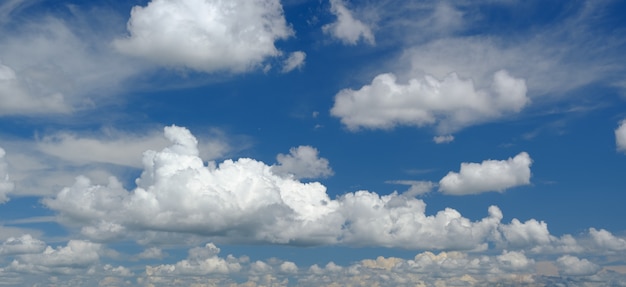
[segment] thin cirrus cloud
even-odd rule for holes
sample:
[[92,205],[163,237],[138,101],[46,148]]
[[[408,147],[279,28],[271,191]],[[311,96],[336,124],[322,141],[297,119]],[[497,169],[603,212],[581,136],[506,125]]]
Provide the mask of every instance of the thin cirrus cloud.
[[227,71],[232,72],[244,72],[259,67],[266,58],[278,56],[282,53],[275,47],[275,41],[293,36],[293,32],[286,22],[281,5],[278,0],[248,1],[243,0],[231,1],[204,1],[196,0],[178,1],[154,0],[144,7],[134,6],[127,26],[129,37],[114,39],[113,46],[120,52],[148,60],[159,65],[174,67],[184,67],[203,72]]
[[435,126],[438,132],[443,134],[453,132],[467,126],[500,118],[508,114],[513,114],[522,110],[530,101],[526,94],[527,88],[524,80],[512,76],[506,71],[502,70],[494,73],[492,85],[485,89],[476,89],[472,80],[464,79],[453,73],[440,80],[431,76],[426,76],[420,79],[412,79],[406,84],[399,83],[395,75],[388,73],[376,76],[370,85],[365,85],[360,90],[344,89],[337,94],[331,112],[333,116],[338,117],[349,130],[354,131],[365,128],[370,129],[391,129],[397,126]]
[[322,28],[324,32],[339,40],[345,44],[352,45],[356,45],[360,39],[371,45],[375,45],[375,37],[369,26],[354,17],[353,12],[349,10],[343,0],[330,0],[331,5],[330,10],[337,18],[335,22],[323,26]]
[[495,191],[502,192],[507,189],[518,186],[530,184],[531,171],[530,168],[532,161],[527,152],[522,152],[514,157],[506,160],[486,160],[481,163],[462,163],[459,172],[450,172],[439,181],[439,191],[451,195],[459,195],[476,194],[491,191]]

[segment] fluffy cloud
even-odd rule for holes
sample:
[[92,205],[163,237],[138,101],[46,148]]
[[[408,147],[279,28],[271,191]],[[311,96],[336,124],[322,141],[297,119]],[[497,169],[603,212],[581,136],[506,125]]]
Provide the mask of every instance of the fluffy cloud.
[[[274,167],[252,159],[226,160],[218,165],[212,162],[207,165],[198,157],[197,140],[187,129],[173,126],[165,128],[165,135],[173,144],[161,151],[148,151],[143,154],[144,169],[135,189],[127,192],[113,177],[107,185],[94,185],[87,177],[79,177],[73,186],[65,188],[54,197],[43,200],[48,207],[59,212],[60,219],[67,224],[82,226],[82,233],[93,240],[108,240],[117,236],[133,236],[131,231],[151,230],[162,232],[184,232],[208,237],[218,241],[227,239],[231,242],[259,242],[281,244],[343,244],[413,248],[464,249],[484,248],[487,241],[497,240],[502,212],[495,206],[489,207],[489,216],[475,222],[463,217],[456,210],[448,208],[433,215],[425,215],[425,203],[421,200],[395,193],[383,196],[367,191],[348,193],[336,199],[330,199],[324,186],[317,182],[301,183],[294,178],[274,174]],[[309,147],[301,148],[284,157],[283,164],[299,158],[316,159],[316,153]]]
[[127,25],[130,37],[114,40],[113,45],[122,53],[144,58],[161,65],[179,67],[187,67],[198,71],[209,72],[220,71],[243,72],[259,66],[267,57],[279,56],[281,52],[274,46],[275,41],[289,37],[293,33],[286,23],[279,0],[248,1],[244,0],[231,1],[199,0],[174,1],[170,0],[154,0],[144,7],[136,6],[132,9],[130,18]]
[[0,204],[8,201],[7,194],[14,190],[14,183],[10,180],[8,172],[8,165],[5,159],[5,153],[4,149],[0,148]]
[[[139,156],[143,151],[151,149],[162,149],[170,143],[162,136],[162,132],[156,131],[143,135],[118,131],[114,129],[104,129],[96,136],[91,136],[65,132],[60,132],[45,136],[37,142],[36,148],[43,153],[77,164],[107,163],[138,168],[142,167],[141,156]],[[221,131],[211,130],[206,137],[201,139],[201,144],[199,145],[200,155],[204,160],[211,160],[223,156],[230,148]],[[77,150],[83,151],[77,154]]]
[[288,58],[284,61],[283,66],[282,72],[287,73],[295,69],[300,69],[304,66],[306,57],[306,53],[305,53],[301,51],[297,51],[290,54]]
[[44,272],[49,273],[72,274],[80,270],[85,269],[99,261],[100,257],[99,253],[102,249],[101,245],[81,240],[70,240],[66,246],[61,246],[54,248],[48,246],[41,253],[37,253],[18,255],[15,259],[6,269],[12,271],[34,273]]
[[11,237],[4,241],[0,247],[0,255],[24,254],[31,253],[39,253],[43,251],[46,247],[45,243],[42,241],[32,237],[30,234],[25,234],[18,237]]
[[531,172],[530,167],[532,161],[529,155],[524,151],[512,158],[505,160],[486,160],[481,163],[462,163],[459,173],[450,172],[439,181],[439,190],[445,194],[458,195],[475,194],[490,191],[495,191],[502,192],[506,189],[522,185],[526,185],[530,183]]
[[433,141],[438,144],[446,143],[450,143],[450,142],[454,141],[454,136],[450,135],[441,135],[433,137]]
[[616,141],[617,150],[624,152],[626,152],[626,120],[622,120],[624,121],[621,121],[618,127],[615,131],[615,135]]
[[215,244],[209,243],[202,247],[198,247],[190,249],[188,258],[184,260],[180,261],[173,265],[146,266],[146,274],[149,276],[160,276],[177,275],[196,276],[214,274],[227,274],[233,272],[238,272],[241,268],[241,266],[234,257],[230,256],[226,259],[220,258],[218,255],[221,250],[214,245]]
[[282,154],[277,155],[278,165],[272,166],[272,172],[284,175],[292,175],[294,178],[299,179],[310,178],[308,179],[326,177],[333,175],[333,172],[329,165],[329,161],[324,158],[319,158],[318,154],[318,150],[310,146],[298,146],[300,147],[290,149],[290,153],[288,155]]
[[598,265],[591,262],[586,259],[580,259],[574,256],[567,255],[559,257],[556,262],[560,272],[562,275],[571,276],[588,276],[596,273],[601,269]]
[[375,43],[374,36],[369,26],[368,26],[359,20],[354,18],[351,11],[346,6],[342,0],[330,0],[331,7],[330,10],[337,18],[336,22],[322,26],[323,31],[340,40],[345,44],[354,45],[361,39],[372,45]]
[[599,248],[600,250],[609,251],[626,251],[626,240],[621,238],[616,237],[608,231],[603,229],[597,230],[594,228],[589,228],[589,234],[592,240],[592,244]]
[[443,134],[453,132],[463,127],[499,118],[508,113],[517,113],[527,105],[530,101],[526,94],[526,85],[524,80],[512,77],[508,72],[502,70],[494,73],[492,85],[485,89],[475,89],[473,80],[460,78],[457,74],[453,73],[448,75],[442,80],[427,75],[420,79],[413,78],[406,84],[398,83],[395,75],[389,73],[376,76],[370,85],[366,85],[358,90],[346,89],[341,91],[336,95],[334,105],[331,110],[332,115],[341,119],[342,123],[349,129],[353,131],[363,128],[378,129],[390,129],[400,125],[406,125],[418,127],[436,125],[438,132]]

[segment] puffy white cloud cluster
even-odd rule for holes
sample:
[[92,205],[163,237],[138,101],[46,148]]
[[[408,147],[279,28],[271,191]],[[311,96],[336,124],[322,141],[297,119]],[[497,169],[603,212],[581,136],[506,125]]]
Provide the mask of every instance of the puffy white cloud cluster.
[[276,159],[279,164],[272,166],[272,172],[281,175],[290,175],[297,179],[310,178],[308,179],[328,177],[334,174],[327,159],[319,157],[319,153],[316,148],[309,146],[298,146],[300,147],[290,149],[290,153],[288,155],[282,154],[278,154]]
[[462,163],[459,172],[450,172],[439,181],[439,190],[445,194],[460,195],[475,194],[490,191],[495,191],[502,192],[507,189],[518,186],[530,184],[531,171],[530,168],[532,161],[527,152],[522,152],[514,157],[506,160],[486,160],[481,163]]
[[[335,199],[330,199],[324,186],[318,182],[303,183],[291,176],[276,173],[274,169],[279,168],[301,177],[308,170],[307,176],[320,175],[329,170],[327,162],[317,157],[317,149],[305,146],[293,149],[290,155],[279,156],[280,166],[270,166],[252,159],[227,160],[219,164],[211,162],[206,166],[199,156],[196,138],[185,128],[171,126],[165,128],[165,135],[172,144],[160,151],[148,151],[144,153],[142,174],[136,181],[137,187],[129,192],[113,177],[107,185],[94,185],[87,177],[79,177],[73,186],[65,188],[54,197],[43,200],[45,205],[58,212],[62,222],[81,227],[82,234],[92,240],[103,241],[131,237],[137,232],[162,232],[195,234],[219,241],[307,245],[328,244],[346,244],[360,246],[380,246],[410,248],[473,250],[486,248],[488,241],[512,248],[551,244],[557,240],[549,235],[546,224],[531,220],[524,222],[514,220],[509,224],[501,223],[502,213],[496,206],[489,207],[489,216],[477,221],[471,221],[452,208],[447,208],[432,215],[426,215],[426,205],[422,200],[401,194],[380,195],[364,190],[345,194]],[[432,188],[432,183],[428,183],[421,188]]]
[[619,151],[626,152],[626,120],[622,120],[624,121],[621,121],[618,127],[615,131],[615,135],[617,150]]
[[249,1],[245,0],[228,1],[208,0],[186,0],[182,1],[164,0],[153,0],[144,7],[136,6],[132,9],[127,28],[130,34],[127,38],[116,39],[112,44],[121,52],[146,59],[160,65],[191,68],[198,71],[209,72],[221,71],[242,72],[258,67],[266,58],[282,54],[274,45],[276,40],[287,38],[293,34],[284,17],[282,7],[278,0]]
[[9,200],[7,194],[13,191],[15,187],[14,183],[9,177],[8,169],[8,165],[5,158],[6,153],[4,149],[0,148],[0,203],[3,203]]
[[17,255],[10,265],[4,268],[9,271],[32,273],[39,273],[41,272],[50,274],[54,273],[67,274],[74,274],[91,266],[99,262],[102,245],[87,241],[79,240],[70,240],[66,246],[61,246],[54,248],[47,246],[42,252],[36,253],[33,252],[24,254]]
[[356,45],[360,39],[372,45],[375,44],[375,39],[370,27],[361,21],[354,18],[353,13],[346,6],[343,0],[330,0],[331,7],[330,10],[337,18],[336,22],[322,26],[324,32],[329,34],[333,37],[338,39],[345,44]]
[[194,276],[214,274],[225,274],[241,271],[241,266],[234,257],[230,256],[226,259],[220,258],[218,255],[221,250],[214,245],[215,244],[209,243],[202,247],[198,247],[190,249],[188,258],[173,265],[161,265],[153,267],[148,265],[146,268],[146,274],[149,276],[185,275],[190,275]]
[[452,73],[440,80],[434,77],[427,75],[420,79],[414,78],[409,80],[408,84],[398,83],[395,75],[390,73],[382,74],[375,77],[370,85],[365,85],[360,90],[344,89],[336,95],[334,105],[331,110],[332,115],[341,119],[342,123],[350,130],[355,131],[362,128],[379,129],[390,129],[400,125],[416,126],[418,127],[435,125],[439,133],[446,134],[467,126],[499,118],[509,113],[516,113],[522,110],[530,101],[526,94],[527,90],[525,80],[512,77],[507,71],[501,70],[494,74],[492,83],[487,89],[476,89],[472,80],[459,77],[456,73]]
[[24,234],[18,237],[11,237],[5,240],[0,247],[0,255],[26,254],[31,253],[39,253],[43,251],[46,247],[45,242],[32,237],[32,235],[28,234]]
[[592,275],[596,273],[601,269],[598,265],[591,262],[586,259],[582,259],[582,260],[577,257],[568,255],[563,256],[558,258],[556,262],[559,268],[562,275],[573,276],[587,276]]

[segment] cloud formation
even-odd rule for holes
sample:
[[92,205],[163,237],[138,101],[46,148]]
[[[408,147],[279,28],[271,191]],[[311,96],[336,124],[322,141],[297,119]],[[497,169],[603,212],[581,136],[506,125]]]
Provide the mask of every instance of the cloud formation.
[[503,160],[486,160],[481,163],[462,163],[459,172],[450,172],[439,181],[439,191],[452,195],[460,195],[475,194],[492,191],[503,192],[507,189],[518,186],[530,184],[531,171],[530,168],[532,160],[526,152],[522,152],[511,159]]
[[622,120],[619,125],[616,129],[615,131],[615,135],[617,150],[622,152],[626,152],[626,120]]
[[370,85],[365,85],[360,90],[344,89],[335,96],[335,103],[331,110],[332,115],[341,119],[342,123],[350,130],[355,131],[362,128],[377,129],[391,129],[399,125],[420,127],[427,126],[436,126],[438,133],[444,134],[456,131],[467,126],[497,119],[507,114],[516,113],[522,110],[530,101],[526,94],[526,85],[524,80],[512,77],[507,71],[502,70],[494,73],[492,84],[486,89],[475,89],[473,80],[460,78],[456,73],[448,74],[442,81],[430,76],[426,76],[420,79],[412,79],[406,84],[399,84],[394,74],[387,73],[376,76]]
[[287,73],[295,69],[300,69],[305,65],[306,53],[305,53],[301,51],[297,51],[290,54],[288,58],[284,61],[283,66],[282,72]]
[[169,0],[153,0],[144,7],[136,6],[132,9],[130,18],[127,25],[129,37],[116,39],[112,44],[122,53],[146,59],[159,65],[174,67],[184,67],[203,72],[225,71],[234,72],[244,72],[258,67],[267,58],[282,54],[275,46],[275,41],[289,37],[294,33],[286,23],[281,5],[278,0],[249,1],[243,0],[230,1],[198,0],[173,1]]
[[7,194],[13,191],[15,187],[14,183],[9,177],[8,169],[8,165],[5,158],[6,153],[5,150],[0,147],[0,203],[8,202]]
[[346,6],[343,0],[330,0],[331,7],[330,10],[337,18],[336,22],[322,26],[324,32],[329,34],[333,37],[338,39],[345,44],[352,45],[356,45],[360,39],[361,39],[371,45],[375,45],[375,39],[370,27],[354,17],[352,13]]
[[333,175],[334,173],[329,165],[329,161],[327,159],[318,157],[318,151],[316,148],[309,146],[300,146],[296,148],[291,148],[289,154],[278,154],[276,158],[278,163],[279,164],[272,166],[271,171],[279,175],[290,175],[297,179],[311,179],[328,177]]

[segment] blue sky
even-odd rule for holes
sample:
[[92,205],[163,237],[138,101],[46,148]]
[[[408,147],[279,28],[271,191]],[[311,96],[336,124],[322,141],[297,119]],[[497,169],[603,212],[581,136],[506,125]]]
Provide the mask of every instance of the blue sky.
[[12,286],[484,286],[499,284],[521,286],[622,286],[626,280],[625,176],[626,162],[626,30],[624,1],[415,1],[279,0],[239,1],[190,0],[76,1],[11,0],[0,3],[0,282]]

